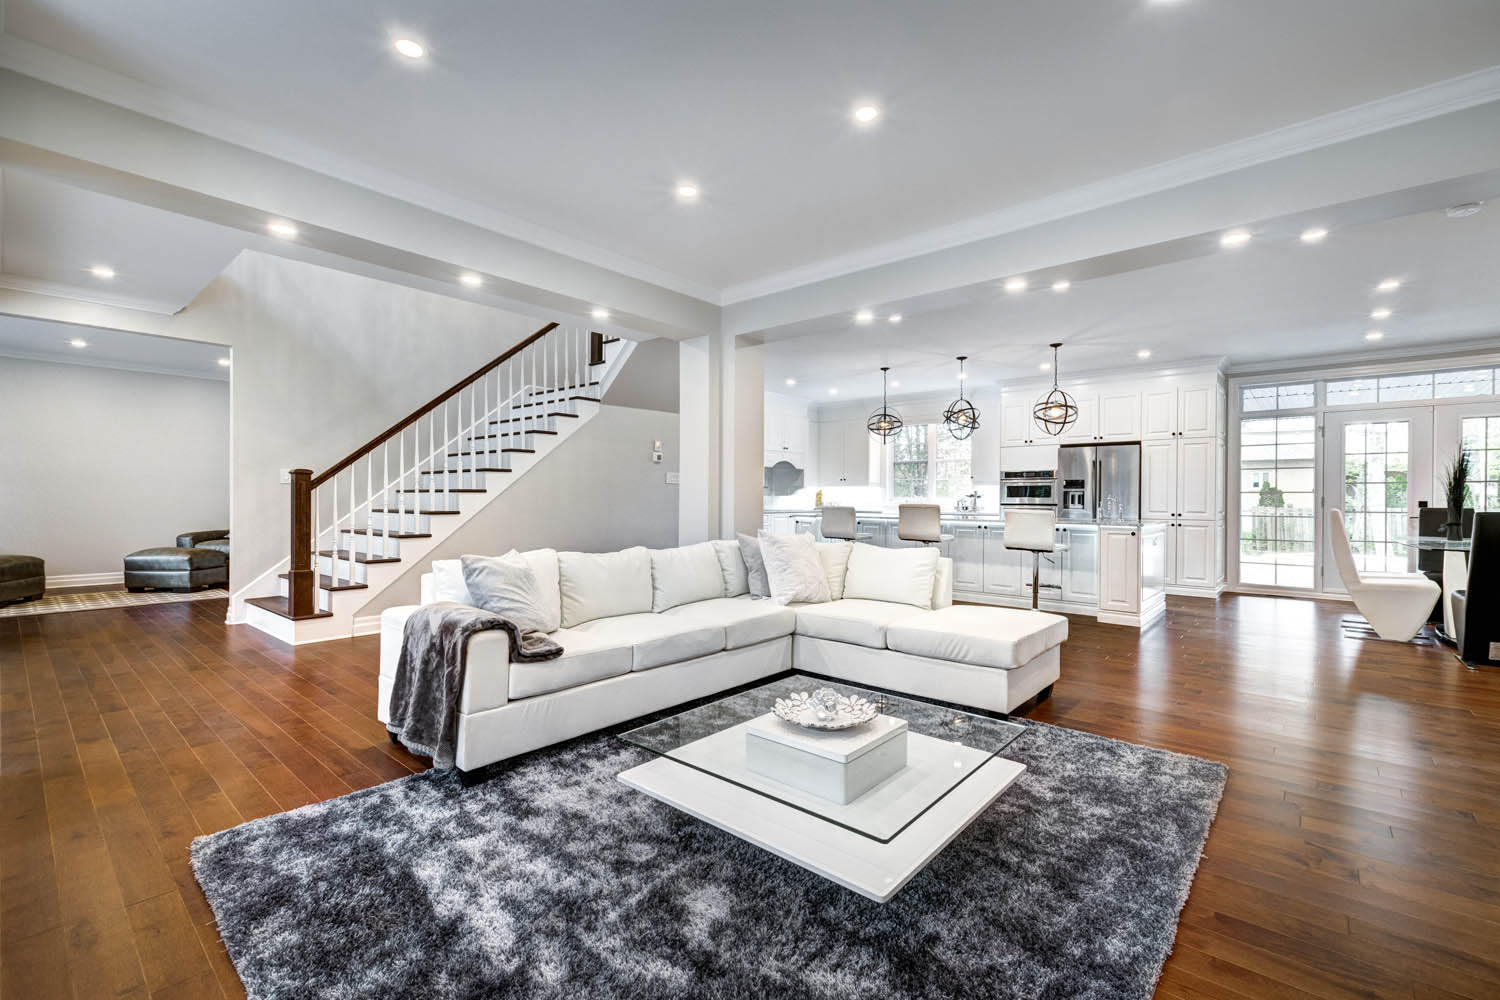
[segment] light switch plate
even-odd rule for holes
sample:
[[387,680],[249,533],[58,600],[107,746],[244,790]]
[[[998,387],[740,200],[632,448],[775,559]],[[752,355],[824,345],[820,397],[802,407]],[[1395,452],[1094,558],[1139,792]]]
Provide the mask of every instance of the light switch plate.
[[666,475],[666,483],[670,485],[680,485],[681,482],[680,473],[676,472],[668,472]]

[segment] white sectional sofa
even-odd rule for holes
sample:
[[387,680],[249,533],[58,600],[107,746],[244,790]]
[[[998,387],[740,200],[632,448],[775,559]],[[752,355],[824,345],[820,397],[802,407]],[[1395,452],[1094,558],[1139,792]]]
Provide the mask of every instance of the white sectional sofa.
[[[1059,675],[1059,646],[1067,637],[1067,618],[1046,613],[1001,608],[952,606],[951,560],[939,559],[909,573],[908,564],[922,563],[921,550],[891,550],[842,542],[817,545],[833,601],[782,605],[749,596],[746,570],[737,542],[717,541],[667,550],[635,549],[600,555],[539,550],[523,553],[562,627],[550,634],[565,650],[561,658],[537,663],[510,663],[506,633],[485,631],[470,638],[455,765],[465,773],[524,752],[795,668],[800,671],[1004,713],[1049,690]],[[416,606],[390,607],[382,613],[378,717],[389,722],[388,705],[407,619]],[[439,561],[422,578],[421,602],[470,603],[457,560]]]

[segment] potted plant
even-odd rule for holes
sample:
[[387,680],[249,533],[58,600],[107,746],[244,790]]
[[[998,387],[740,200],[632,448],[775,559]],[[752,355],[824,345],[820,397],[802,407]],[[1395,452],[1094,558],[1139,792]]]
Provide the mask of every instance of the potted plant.
[[1469,479],[1472,471],[1472,460],[1468,450],[1461,450],[1449,464],[1444,477],[1444,486],[1448,517],[1444,527],[1444,536],[1456,539],[1462,537],[1462,520]]

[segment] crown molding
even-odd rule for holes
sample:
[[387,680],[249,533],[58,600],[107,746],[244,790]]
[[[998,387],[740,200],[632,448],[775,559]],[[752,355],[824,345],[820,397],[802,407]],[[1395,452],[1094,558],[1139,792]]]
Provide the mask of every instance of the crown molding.
[[243,147],[491,231],[638,280],[717,305],[720,301],[720,290],[650,264],[605,249],[515,217],[490,206],[444,192],[404,176],[334,152],[232,114],[86,62],[11,34],[0,33],[0,67],[229,143]]
[[95,304],[168,316],[176,314],[182,306],[159,300],[119,295],[96,289],[0,272],[0,288]]
[[1129,172],[948,225],[727,287],[723,292],[721,305],[729,305],[1029,228],[1354,139],[1500,100],[1500,69],[1497,65]]
[[151,374],[227,383],[230,377],[227,370],[209,373],[195,370],[93,358],[81,353],[74,355],[36,351],[29,351],[0,345],[0,357],[44,363],[77,366],[146,374]]

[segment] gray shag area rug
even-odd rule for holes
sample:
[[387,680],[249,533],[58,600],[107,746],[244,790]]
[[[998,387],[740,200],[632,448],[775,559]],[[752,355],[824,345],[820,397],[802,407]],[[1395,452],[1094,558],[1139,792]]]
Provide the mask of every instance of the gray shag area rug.
[[454,774],[431,771],[198,838],[191,858],[236,969],[253,998],[818,998],[1145,998],[1154,991],[1228,774],[1221,764],[1027,721],[1027,731],[1001,755],[1028,765],[1020,779],[884,907],[626,787],[615,776],[650,756],[602,732],[526,756],[483,785],[463,790]]

